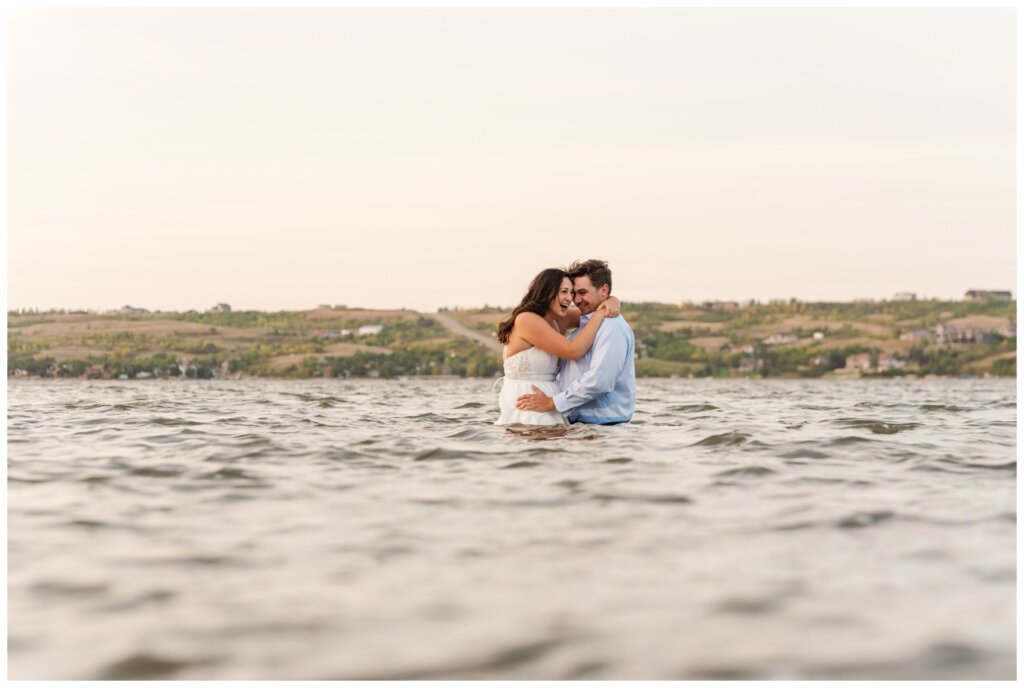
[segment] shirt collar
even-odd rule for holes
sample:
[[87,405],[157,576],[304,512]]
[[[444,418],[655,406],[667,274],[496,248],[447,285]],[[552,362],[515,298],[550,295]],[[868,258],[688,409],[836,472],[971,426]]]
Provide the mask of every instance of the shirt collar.
[[580,328],[584,327],[589,321],[594,312],[589,313],[581,315],[580,320]]

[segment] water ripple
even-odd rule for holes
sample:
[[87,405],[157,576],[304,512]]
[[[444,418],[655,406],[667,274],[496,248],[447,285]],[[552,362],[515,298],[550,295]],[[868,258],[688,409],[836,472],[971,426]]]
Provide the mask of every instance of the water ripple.
[[8,382],[8,669],[11,679],[197,680],[210,679],[627,679],[1014,678],[1016,653],[1016,388],[1013,381],[770,381],[642,380],[635,422],[614,427],[500,428],[489,381],[320,381]]

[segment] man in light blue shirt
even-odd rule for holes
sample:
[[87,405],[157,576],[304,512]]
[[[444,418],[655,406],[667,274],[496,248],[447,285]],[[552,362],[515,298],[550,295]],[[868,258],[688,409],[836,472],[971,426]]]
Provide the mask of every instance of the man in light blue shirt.
[[[614,424],[629,421],[635,409],[636,401],[636,385],[634,359],[635,343],[633,332],[622,316],[607,319],[602,322],[590,351],[578,361],[567,360],[562,362],[558,380],[561,391],[553,397],[549,397],[535,387],[534,393],[518,397],[517,407],[523,410],[548,411],[556,410],[565,414],[569,421],[593,424]],[[581,313],[580,329],[585,326],[591,315],[611,294],[611,272],[606,262],[597,260],[573,263],[568,272],[574,283],[574,301]]]

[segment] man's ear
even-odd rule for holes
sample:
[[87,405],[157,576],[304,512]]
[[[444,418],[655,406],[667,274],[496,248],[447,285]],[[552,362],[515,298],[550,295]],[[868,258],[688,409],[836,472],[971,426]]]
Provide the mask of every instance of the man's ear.
[[599,289],[602,293],[602,299],[606,299],[610,296],[609,292],[610,290],[609,285],[604,285]]

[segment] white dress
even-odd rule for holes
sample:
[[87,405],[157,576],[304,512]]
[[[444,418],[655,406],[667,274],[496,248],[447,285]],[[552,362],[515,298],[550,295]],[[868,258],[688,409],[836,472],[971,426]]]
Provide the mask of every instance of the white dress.
[[535,386],[551,397],[560,392],[555,381],[559,358],[536,347],[532,347],[508,357],[504,362],[504,377],[496,384],[501,384],[499,398],[500,418],[496,421],[496,425],[568,425],[564,415],[556,411],[547,412],[523,411],[516,408],[516,401],[519,396],[533,392],[532,386]]

